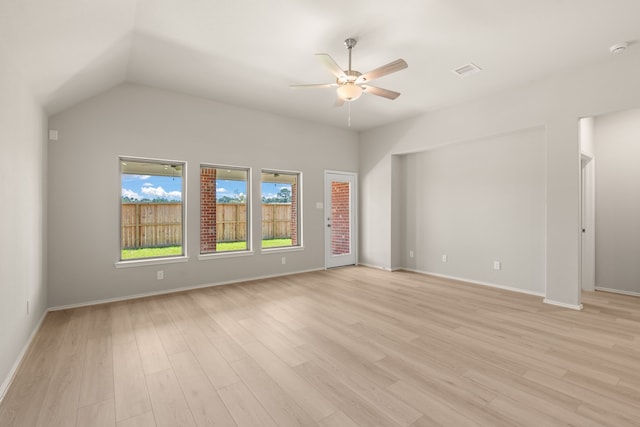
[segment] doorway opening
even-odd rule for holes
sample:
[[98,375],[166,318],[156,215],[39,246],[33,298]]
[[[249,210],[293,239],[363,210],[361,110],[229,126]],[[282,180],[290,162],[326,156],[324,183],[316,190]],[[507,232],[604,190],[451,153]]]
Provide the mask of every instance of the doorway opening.
[[640,170],[637,166],[637,159],[640,154],[640,146],[637,142],[640,137],[640,109],[633,109],[580,119],[581,185],[581,241],[580,270],[581,288],[585,291],[598,290],[640,296],[640,268],[638,268],[637,255],[640,251],[640,229],[637,219],[640,215]]

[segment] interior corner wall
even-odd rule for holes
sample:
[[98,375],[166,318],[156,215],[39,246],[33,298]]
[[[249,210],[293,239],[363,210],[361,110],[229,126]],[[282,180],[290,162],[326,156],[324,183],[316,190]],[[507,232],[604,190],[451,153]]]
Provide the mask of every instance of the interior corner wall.
[[[18,70],[12,67],[12,62],[0,44],[0,127],[2,134],[0,141],[0,151],[2,162],[0,169],[0,198],[2,205],[0,212],[0,399],[4,394],[21,356],[46,311],[47,291],[44,273],[46,258],[44,241],[45,231],[45,157],[46,153],[45,138],[47,121],[44,112],[28,90]],[[30,308],[27,313],[27,300]]]
[[595,119],[595,199],[596,203],[595,216],[595,288],[606,288],[640,295],[640,268],[638,262],[640,251],[640,227],[637,222],[640,217],[640,168],[637,163],[640,158],[640,108],[626,111],[598,116]]
[[545,128],[545,149],[546,215],[544,276],[546,284],[546,301],[573,308],[580,308],[580,177],[579,118],[636,107],[640,104],[640,86],[638,82],[640,67],[640,49],[630,49],[621,56],[609,56],[599,63],[561,74],[508,91],[451,107],[427,113],[412,119],[363,132],[360,136],[361,220],[362,228],[360,254],[364,263],[389,268],[391,264],[392,196],[390,190],[392,185],[391,160],[392,155],[413,153],[452,143],[475,140],[541,126]]
[[[405,257],[405,265],[413,270],[518,290],[544,296],[545,230],[545,134],[543,126],[484,139],[448,145],[419,153],[405,155],[400,187],[407,188],[400,205],[405,207],[403,238],[414,257]],[[500,262],[500,270],[494,269],[494,260]],[[442,262],[442,255],[447,255],[447,262]]]
[[[50,127],[59,131],[59,140],[49,146],[49,271],[49,306],[56,307],[155,293],[203,285],[223,283],[324,268],[324,212],[316,205],[324,200],[324,170],[358,172],[358,136],[355,132],[311,123],[144,86],[125,84],[75,106],[50,118]],[[114,268],[120,254],[119,205],[121,190],[118,156],[142,157],[186,161],[186,235],[188,262],[157,265],[144,265],[128,268]],[[254,251],[252,255],[199,260],[199,168],[201,163],[248,167],[252,168],[252,212],[251,219]],[[260,173],[262,168],[274,170],[300,171],[302,175],[302,220],[304,249],[283,253],[260,251],[261,233],[260,200]],[[164,270],[164,280],[156,280],[157,270]],[[286,255],[286,265],[280,261]]]
[[406,198],[404,187],[401,177],[403,172],[402,161],[400,156],[392,156],[391,160],[392,176],[392,186],[391,190],[392,194],[391,211],[391,257],[391,270],[395,270],[403,267],[402,257],[404,252],[403,248],[407,246],[403,242],[404,236],[402,229],[405,222],[406,212],[405,205],[403,202]]

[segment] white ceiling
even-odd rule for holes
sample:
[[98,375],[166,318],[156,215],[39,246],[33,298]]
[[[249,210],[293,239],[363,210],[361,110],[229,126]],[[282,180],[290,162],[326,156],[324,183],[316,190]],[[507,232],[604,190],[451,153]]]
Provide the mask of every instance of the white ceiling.
[[[410,68],[377,80],[375,85],[403,93],[394,101],[366,94],[351,105],[352,130],[363,130],[416,115],[600,61],[615,60],[608,50],[613,43],[631,41],[630,49],[637,49],[635,41],[640,39],[640,0],[340,0],[0,0],[0,41],[47,111],[52,114],[123,82],[140,83],[335,126],[347,127],[347,107],[334,108],[334,89],[290,90],[288,84],[332,82],[333,78],[315,58],[314,53],[328,53],[345,69],[348,57],[342,41],[349,36],[359,40],[353,52],[353,68],[365,72],[401,57],[407,61]],[[472,61],[484,71],[462,79],[450,71]]]

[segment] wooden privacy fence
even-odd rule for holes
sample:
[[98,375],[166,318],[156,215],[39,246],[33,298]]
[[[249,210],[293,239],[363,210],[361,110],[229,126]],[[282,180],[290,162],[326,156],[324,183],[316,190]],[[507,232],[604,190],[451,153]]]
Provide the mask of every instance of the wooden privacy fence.
[[291,204],[262,204],[262,239],[272,239],[291,238]]
[[123,203],[121,211],[122,243],[122,248],[128,249],[134,248],[173,246],[182,245],[182,203]]
[[[180,203],[122,203],[122,248],[128,249],[133,248],[173,246],[182,244],[182,208]],[[218,242],[246,241],[246,204],[233,204],[217,203],[216,208],[216,234]],[[291,204],[262,204],[262,239],[291,238]]]

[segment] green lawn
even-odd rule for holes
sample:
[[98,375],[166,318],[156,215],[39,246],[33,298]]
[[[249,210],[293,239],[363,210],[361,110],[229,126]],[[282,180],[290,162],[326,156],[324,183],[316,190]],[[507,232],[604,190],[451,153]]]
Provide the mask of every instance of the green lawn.
[[152,248],[130,249],[122,249],[121,260],[143,258],[172,256],[181,255],[182,251],[182,246],[171,246],[173,247]]
[[[157,257],[163,257],[180,255],[183,252],[181,246],[170,246],[172,247],[154,248],[130,249],[122,249],[121,260]],[[243,242],[233,242],[217,243],[217,252],[244,250],[246,249],[246,242],[242,241]],[[282,247],[291,246],[291,239],[270,239],[262,241],[262,248]]]
[[293,240],[289,239],[270,239],[268,240],[263,240],[262,243],[262,248],[282,247],[287,246],[291,246]]

